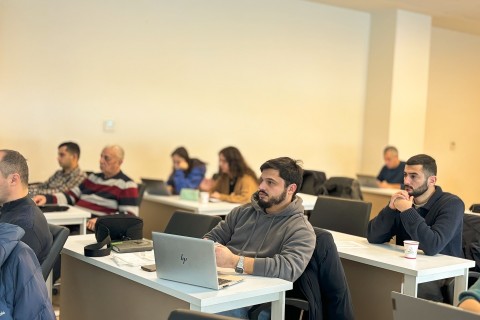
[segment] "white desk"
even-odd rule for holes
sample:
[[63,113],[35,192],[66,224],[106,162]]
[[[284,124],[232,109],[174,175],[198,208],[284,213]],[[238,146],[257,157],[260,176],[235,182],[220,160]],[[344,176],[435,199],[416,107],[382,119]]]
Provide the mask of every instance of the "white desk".
[[[145,193],[142,202],[140,206],[139,215],[144,221],[144,237],[151,239],[151,231],[164,231],[165,228],[173,213],[174,212],[179,210],[208,215],[226,216],[231,210],[240,205],[239,203],[219,202],[210,202],[205,204],[195,201],[181,200],[179,196],[158,196]],[[312,195],[304,194],[298,194],[302,199],[305,210],[312,210],[318,197]]]
[[399,191],[399,189],[379,188],[365,187],[361,187],[363,198],[364,201],[372,203],[372,207],[370,215],[370,220],[377,216],[380,211],[389,203],[391,196],[395,193]]
[[[390,291],[396,291],[416,297],[418,284],[444,278],[455,277],[455,303],[458,303],[458,294],[466,289],[468,277],[468,269],[476,265],[474,261],[462,259],[445,255],[426,256],[420,251],[416,259],[407,259],[403,257],[403,247],[390,244],[369,244],[366,238],[330,231],[334,238],[345,272],[351,293],[357,319],[392,319]],[[361,247],[347,246],[353,243]]]
[[44,214],[48,223],[56,225],[80,225],[80,234],[86,234],[86,221],[91,217],[91,213],[89,212],[73,206],[69,206],[69,208],[67,211],[57,212],[49,212]]
[[272,302],[272,319],[284,319],[284,313],[285,291],[292,289],[292,283],[281,279],[246,276],[242,283],[220,290],[214,290],[158,279],[155,272],[146,272],[137,267],[118,267],[110,256],[98,258],[85,257],[82,252],[85,245],[95,242],[93,234],[78,236],[70,236],[62,252],[62,292],[60,297],[61,313],[62,320],[81,319],[167,319],[171,311],[178,308],[190,309],[205,312],[214,313],[266,302]]

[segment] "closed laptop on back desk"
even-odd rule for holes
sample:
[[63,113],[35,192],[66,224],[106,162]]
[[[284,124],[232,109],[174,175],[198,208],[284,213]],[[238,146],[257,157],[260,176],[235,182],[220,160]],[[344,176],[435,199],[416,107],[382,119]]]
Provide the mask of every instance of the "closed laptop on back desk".
[[392,303],[394,320],[474,320],[480,320],[480,315],[475,314],[453,306],[439,302],[435,302],[413,297],[396,292],[392,292]]
[[186,237],[170,234],[156,232],[152,232],[152,237],[154,244],[154,251],[157,276],[162,279],[170,280],[218,290],[230,285],[235,284],[243,280],[241,277],[230,275],[224,275],[218,277],[216,265],[214,242],[210,240]]

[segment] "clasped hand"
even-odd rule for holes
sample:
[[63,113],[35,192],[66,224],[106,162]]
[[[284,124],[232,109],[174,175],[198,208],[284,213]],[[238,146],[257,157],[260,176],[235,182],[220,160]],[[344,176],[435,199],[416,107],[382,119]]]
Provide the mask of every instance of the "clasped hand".
[[392,195],[389,205],[390,208],[395,210],[395,209],[400,211],[401,212],[407,210],[412,207],[413,201],[413,196],[411,196],[404,190],[402,190]]

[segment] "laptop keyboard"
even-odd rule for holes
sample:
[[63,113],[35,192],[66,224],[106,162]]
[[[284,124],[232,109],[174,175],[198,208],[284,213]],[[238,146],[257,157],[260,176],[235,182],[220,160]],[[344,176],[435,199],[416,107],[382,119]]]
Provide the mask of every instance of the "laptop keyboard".
[[218,283],[220,286],[225,284],[231,282],[231,280],[220,278],[218,278]]

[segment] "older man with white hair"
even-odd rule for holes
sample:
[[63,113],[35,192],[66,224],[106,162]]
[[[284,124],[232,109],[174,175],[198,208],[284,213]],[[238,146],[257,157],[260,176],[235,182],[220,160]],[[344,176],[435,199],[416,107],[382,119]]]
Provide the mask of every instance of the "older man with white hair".
[[[91,173],[79,186],[64,192],[58,193],[51,195],[38,195],[33,198],[38,205],[42,205],[46,203],[53,203],[74,205],[90,211],[95,216],[109,215],[119,213],[125,213],[133,215],[138,215],[138,207],[137,203],[138,193],[137,186],[135,182],[121,171],[121,166],[124,159],[124,151],[119,145],[110,145],[105,147],[102,151],[100,159],[100,173]],[[87,229],[94,230],[97,218],[95,217],[87,221]]]

